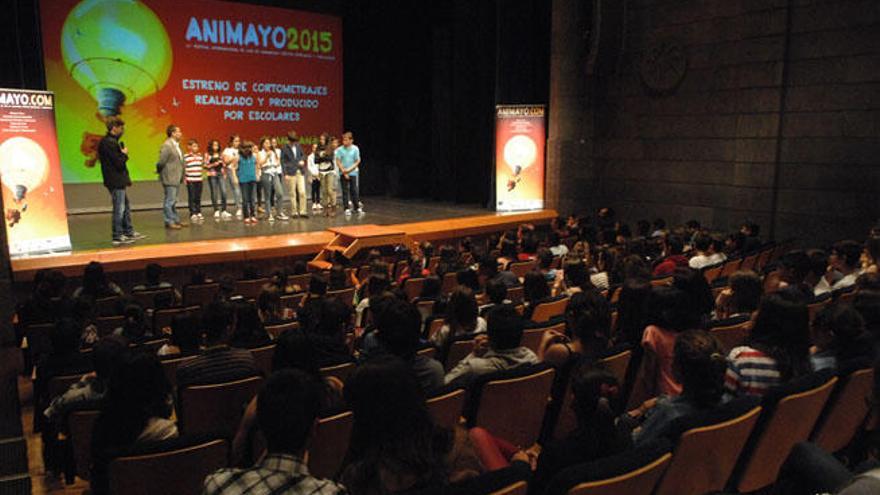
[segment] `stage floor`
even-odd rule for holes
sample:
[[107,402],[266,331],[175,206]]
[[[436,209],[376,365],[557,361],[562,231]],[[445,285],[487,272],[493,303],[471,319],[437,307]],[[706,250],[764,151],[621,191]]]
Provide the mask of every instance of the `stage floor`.
[[203,210],[205,221],[179,230],[170,230],[165,227],[159,210],[133,212],[133,222],[137,231],[149,237],[130,245],[111,247],[109,213],[69,216],[69,223],[73,250],[69,252],[11,259],[15,282],[30,281],[38,269],[57,268],[69,276],[79,276],[86,264],[94,260],[101,261],[108,272],[129,272],[142,269],[146,263],[157,262],[169,267],[178,266],[209,265],[301,257],[312,257],[333,240],[336,234],[328,229],[336,227],[376,225],[400,230],[413,241],[439,241],[481,235],[514,228],[523,223],[544,224],[558,215],[553,209],[524,212],[498,213],[473,206],[424,201],[377,198],[365,198],[365,215],[325,217],[319,214],[308,218],[273,222],[262,221],[256,225],[246,225],[240,220],[214,221],[210,208]]
[[[271,223],[264,220],[255,225],[246,225],[235,217],[225,221],[213,219],[213,210],[209,207],[202,209],[205,220],[198,223],[190,222],[187,208],[178,208],[180,219],[191,225],[179,230],[165,229],[161,210],[132,212],[132,221],[136,230],[149,237],[132,245],[137,246],[238,238],[257,236],[270,236],[320,231],[333,227],[369,224],[386,225],[483,215],[491,212],[473,205],[459,205],[437,202],[368,197],[363,200],[366,213],[361,216],[354,214],[347,218],[340,209],[336,217],[324,217],[323,212],[309,213],[309,218],[299,218]],[[109,213],[72,215],[68,219],[73,252],[111,248],[111,223]],[[114,249],[127,249],[127,245]]]

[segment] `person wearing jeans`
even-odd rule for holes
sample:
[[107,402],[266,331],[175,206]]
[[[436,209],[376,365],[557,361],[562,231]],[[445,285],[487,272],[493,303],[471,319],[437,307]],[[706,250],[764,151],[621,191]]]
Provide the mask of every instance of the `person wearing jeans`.
[[102,138],[98,146],[98,158],[101,163],[101,168],[103,183],[111,196],[112,206],[112,245],[117,246],[128,244],[146,237],[134,230],[131,220],[130,205],[125,189],[130,186],[131,182],[127,166],[128,150],[119,140],[124,131],[124,123],[119,117],[111,117],[106,120],[107,135]]
[[222,157],[225,166],[224,170],[224,174],[227,186],[226,190],[228,199],[238,205],[238,209],[235,216],[242,219],[242,197],[239,185],[240,180],[237,175],[239,156],[239,149],[241,141],[239,135],[231,135],[228,147],[223,150]]
[[232,216],[227,212],[226,181],[225,171],[220,144],[218,140],[210,140],[205,158],[207,179],[210,191],[212,206],[215,219],[227,219]]
[[[271,140],[265,136],[260,142],[260,151],[256,154],[257,166],[261,172],[259,181],[262,186],[263,195],[265,200],[267,219],[271,222],[276,219],[285,220],[289,218],[282,210],[283,196],[283,191],[281,183],[281,165],[279,156],[271,146]],[[273,214],[273,206],[276,210]]]
[[358,146],[353,144],[353,135],[350,131],[342,134],[342,146],[337,148],[334,153],[334,160],[340,173],[343,201],[346,215],[352,214],[352,210],[363,213],[359,203],[359,192],[358,175],[361,159]]
[[299,143],[299,139],[295,131],[288,132],[288,143],[281,150],[281,161],[285,182],[290,195],[291,207],[291,214],[294,216],[307,217],[307,199],[305,186],[306,182],[306,175],[308,171],[306,167],[306,158],[302,148]]
[[238,162],[238,178],[240,182],[240,189],[242,192],[242,216],[245,224],[256,224],[256,189],[257,185],[256,170],[256,160],[254,154],[255,145],[249,141],[245,141],[242,146]]
[[184,180],[184,163],[183,154],[179,143],[182,133],[178,126],[171,124],[166,129],[167,138],[161,147],[157,168],[164,191],[163,214],[165,226],[170,229],[179,229],[186,225],[181,222],[176,210],[176,204],[179,186]]

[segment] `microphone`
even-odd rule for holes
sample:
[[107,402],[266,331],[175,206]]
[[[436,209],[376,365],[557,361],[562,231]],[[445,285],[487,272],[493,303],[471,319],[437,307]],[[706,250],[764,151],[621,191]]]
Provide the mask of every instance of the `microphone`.
[[119,141],[119,145],[120,149],[124,149],[125,147],[125,145],[123,141]]

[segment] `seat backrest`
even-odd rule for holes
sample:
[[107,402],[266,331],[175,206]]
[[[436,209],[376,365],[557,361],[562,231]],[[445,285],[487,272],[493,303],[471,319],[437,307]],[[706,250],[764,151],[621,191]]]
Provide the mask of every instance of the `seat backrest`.
[[529,349],[536,353],[537,353],[545,333],[552,330],[564,334],[565,332],[566,324],[564,321],[552,325],[539,327],[540,328],[527,328],[524,330],[520,345]]
[[520,285],[518,286],[508,288],[507,297],[513,304],[519,304],[523,302],[524,298],[524,287]]
[[473,350],[475,339],[463,339],[461,340],[453,340],[449,346],[444,365],[445,369],[447,372],[456,366],[459,362],[470,354]]
[[451,430],[458,424],[462,414],[466,396],[465,389],[456,389],[447,393],[432,397],[426,400],[426,406],[432,418],[437,425]]
[[310,474],[319,478],[335,479],[348,448],[353,424],[353,415],[350,410],[336,415],[319,419],[314,436],[310,443],[307,462]]
[[751,328],[751,321],[747,320],[737,324],[726,326],[720,326],[711,328],[710,333],[716,337],[720,343],[726,354],[735,347],[742,345],[749,336]]
[[554,301],[538,304],[534,309],[531,320],[535,322],[544,322],[549,320],[554,317],[563,315],[570,299],[566,297]]
[[483,385],[479,403],[474,420],[474,425],[483,427],[494,435],[507,440],[515,445],[530,446],[538,439],[547,405],[549,403],[555,370],[551,368],[537,367],[535,372],[523,376],[490,380]]
[[756,253],[745,257],[742,262],[739,268],[740,271],[754,270],[756,266],[759,255],[760,254]]
[[189,306],[193,305],[204,306],[214,301],[220,288],[220,284],[215,282],[214,283],[198,284],[191,284],[183,287],[183,302],[184,306]]
[[107,297],[96,299],[94,304],[95,308],[95,314],[98,316],[115,316],[119,314],[121,298],[120,296],[111,296]]
[[650,494],[666,470],[671,460],[668,441],[658,441],[629,451],[596,461],[570,467],[557,474],[551,482],[547,492],[552,494],[565,493],[569,495],[635,495]]
[[159,332],[164,328],[171,327],[173,319],[176,315],[191,315],[200,313],[201,310],[200,306],[191,306],[185,307],[166,308],[155,310],[153,314],[153,328],[154,332]]
[[262,347],[250,349],[252,355],[257,369],[261,371],[266,378],[272,373],[272,362],[275,350],[275,344],[270,344],[270,345]]
[[509,263],[508,270],[512,272],[516,277],[520,279],[524,278],[527,273],[536,269],[537,267],[537,262],[534,260],[528,260],[530,261],[515,262]]
[[632,350],[627,349],[609,356],[604,357],[597,362],[598,365],[607,370],[617,379],[620,387],[625,388],[627,372],[629,364],[632,359]]
[[721,491],[723,490],[736,464],[737,459],[756,424],[761,410],[761,406],[756,406],[742,415],[720,423],[689,429],[683,433],[679,439],[670,465],[657,488],[654,495],[672,495],[684,493],[699,494]]
[[809,316],[810,323],[812,322],[820,311],[829,305],[831,301],[831,298],[827,298],[820,301],[812,303],[807,305]]
[[145,309],[151,309],[155,307],[155,300],[158,296],[168,294],[173,297],[174,293],[174,289],[171,287],[157,289],[133,291],[131,292],[131,296],[134,301]]
[[356,366],[354,362],[348,362],[332,366],[326,367],[320,369],[322,376],[329,377],[334,377],[345,383],[348,377],[354,370]]
[[433,318],[429,323],[428,327],[427,338],[430,339],[442,328],[445,323],[444,318]]
[[714,280],[719,277],[723,267],[723,264],[717,264],[704,269],[703,274],[706,279],[707,283],[711,285]]
[[220,468],[226,466],[229,448],[225,440],[212,440],[200,444],[159,453],[115,458],[109,465],[110,492],[115,494],[148,495],[160,494],[179,495],[187,495],[201,492],[205,477]]
[[742,262],[742,258],[737,258],[728,260],[722,267],[721,271],[718,278],[728,277],[734,273],[738,270]]
[[114,330],[123,326],[125,320],[124,316],[118,315],[120,316],[99,317],[95,319],[95,325],[97,329],[99,337],[103,338],[104,337],[111,334]]
[[661,276],[663,277],[653,278],[650,281],[650,285],[653,287],[659,287],[668,286],[672,284],[673,280],[673,276]]
[[263,381],[261,377],[256,376],[234,381],[217,384],[188,386],[179,391],[180,400],[179,423],[182,431],[187,434],[215,433],[224,437],[231,437],[236,431],[246,405],[256,394]]
[[161,360],[161,365],[166,376],[173,388],[176,388],[176,373],[179,366],[189,361],[193,360],[197,356],[188,356],[184,357],[180,357]]
[[28,351],[32,357],[34,363],[38,362],[40,357],[50,353],[52,348],[50,337],[55,328],[54,323],[47,323],[43,324],[34,324],[28,325],[25,329],[25,335],[27,339]]
[[874,378],[874,368],[863,368],[856,370],[841,378],[834,395],[830,399],[822,418],[812,436],[811,441],[824,450],[832,453],[840,451],[851,442],[867,418],[870,408]]
[[287,279],[287,284],[290,286],[298,286],[300,290],[304,293],[308,291],[311,278],[311,273],[306,273],[302,274],[294,275],[289,275]]
[[265,329],[270,336],[274,339],[277,339],[282,334],[286,331],[290,330],[294,330],[299,328],[299,322],[293,321],[294,322],[285,323],[277,325],[273,325],[265,326]]
[[72,449],[76,475],[85,480],[90,479],[91,459],[91,447],[92,433],[95,422],[100,414],[100,410],[82,410],[70,412],[67,417],[68,433]]
[[744,453],[740,461],[743,466],[737,481],[737,491],[742,492],[752,492],[773,484],[778,477],[779,470],[795,444],[807,440],[815,424],[837,381],[837,377],[832,377],[826,381],[805,391],[784,396],[770,411],[766,419],[756,431],[753,447]]
[[247,299],[257,299],[262,290],[263,286],[270,282],[270,278],[257,278],[259,279],[245,280],[239,280],[235,281],[235,292]]
[[505,487],[495,491],[491,492],[491,495],[526,495],[528,492],[528,485],[526,481],[520,480],[513,483]]
[[437,348],[436,350],[436,348],[431,346],[432,347],[426,347],[421,349],[417,351],[417,354],[431,359],[436,359]]
[[408,301],[412,301],[420,295],[425,281],[425,278],[418,277],[420,278],[409,278],[405,281],[403,289]]
[[300,293],[282,295],[280,298],[282,308],[289,309],[295,311],[299,310],[306,295],[305,291]]
[[326,297],[331,298],[336,297],[350,308],[354,306],[354,300],[355,290],[354,286],[349,288],[332,291],[328,291],[326,294]]

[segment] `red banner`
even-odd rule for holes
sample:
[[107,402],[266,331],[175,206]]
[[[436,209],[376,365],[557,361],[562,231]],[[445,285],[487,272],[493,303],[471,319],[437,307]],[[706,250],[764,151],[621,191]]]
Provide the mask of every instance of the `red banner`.
[[264,135],[284,137],[291,128],[309,142],[325,131],[338,135],[342,130],[342,30],[340,18],[314,13],[238,3],[200,0],[44,0],[40,8],[48,88],[57,94],[60,150],[65,182],[100,182],[100,169],[94,165],[96,144],[105,133],[104,118],[118,114],[127,124],[123,140],[130,151],[129,167],[133,180],[155,180],[155,160],[169,123],[182,127],[184,143],[194,137],[205,150],[208,139],[217,139],[224,145],[233,132],[253,141]]
[[542,209],[544,205],[545,145],[545,109],[543,105],[497,105],[496,110],[496,211],[512,211]]
[[53,252],[71,249],[57,143],[53,102],[55,97],[51,92],[8,89],[0,89],[0,181],[2,185],[4,216],[10,255],[15,256]]

